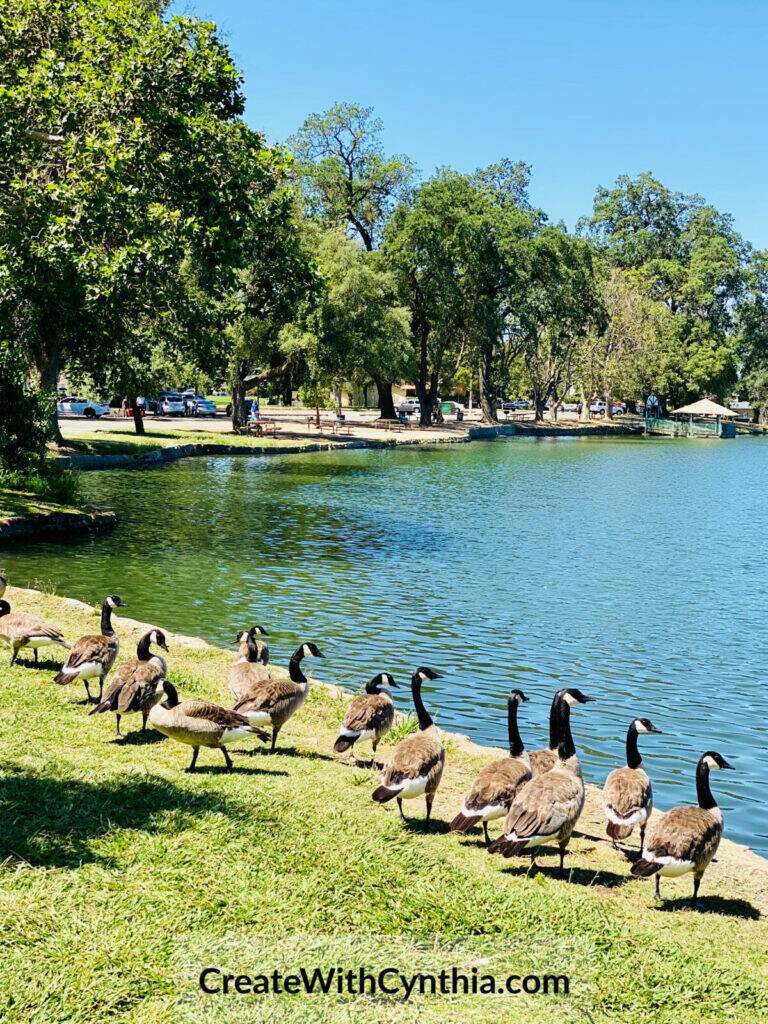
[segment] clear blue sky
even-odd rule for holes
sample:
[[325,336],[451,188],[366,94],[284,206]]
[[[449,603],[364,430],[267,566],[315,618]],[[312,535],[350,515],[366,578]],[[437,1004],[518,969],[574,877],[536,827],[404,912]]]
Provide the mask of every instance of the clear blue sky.
[[384,122],[387,150],[408,153],[425,176],[443,164],[467,171],[505,156],[524,160],[533,166],[532,200],[571,228],[580,214],[589,212],[596,185],[612,183],[619,174],[651,170],[671,188],[700,194],[735,218],[736,228],[758,247],[768,247],[768,130],[768,0],[543,0],[528,2],[489,0],[388,0],[286,0],[264,3],[241,0],[183,0],[174,9],[216,20],[244,73],[248,120],[274,140],[284,140],[311,111],[321,110],[342,99],[372,106]]

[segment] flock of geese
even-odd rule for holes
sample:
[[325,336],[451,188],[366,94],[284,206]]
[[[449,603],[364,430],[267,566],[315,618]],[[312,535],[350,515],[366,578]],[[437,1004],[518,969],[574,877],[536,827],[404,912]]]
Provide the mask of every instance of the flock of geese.
[[[98,696],[89,714],[115,713],[118,736],[123,715],[142,714],[142,731],[149,725],[172,740],[193,747],[188,772],[194,772],[201,746],[221,750],[228,771],[234,766],[226,746],[254,734],[274,750],[279,732],[306,700],[310,683],[302,669],[303,658],[324,656],[313,642],[302,643],[290,658],[288,680],[271,678],[265,628],[258,625],[237,634],[238,653],[228,679],[234,704],[231,710],[204,700],[180,700],[163,656],[152,648],[169,651],[163,631],[153,628],[139,639],[135,659],[120,664],[105,692],[104,684],[120,649],[112,621],[113,610],[125,606],[119,595],[108,596],[102,605],[100,634],[83,636],[70,646],[59,629],[36,615],[13,611],[5,600],[6,576],[0,571],[0,637],[10,645],[13,665],[22,649],[31,648],[37,665],[39,647],[55,645],[68,650],[68,659],[53,680],[57,685],[82,680],[88,703],[93,701],[90,684],[98,682]],[[518,707],[529,700],[520,689],[511,690],[507,699],[509,755],[486,765],[474,780],[449,828],[459,834],[481,825],[488,852],[507,858],[528,855],[533,866],[541,846],[556,843],[559,850],[559,875],[564,875],[564,856],[585,802],[585,787],[570,725],[571,709],[595,700],[574,687],[556,691],[550,710],[548,747],[526,751],[518,726]],[[655,877],[655,895],[660,899],[659,878],[693,874],[693,901],[695,906],[702,876],[715,855],[723,832],[723,815],[710,789],[710,771],[733,767],[716,751],[703,752],[695,768],[697,804],[674,807],[655,823],[646,842],[646,827],[653,807],[652,785],[638,749],[638,735],[661,733],[647,717],[632,719],[626,736],[626,764],[609,773],[602,791],[607,834],[615,848],[638,827],[641,846],[631,868],[632,876]],[[390,689],[399,685],[388,671],[375,675],[348,707],[333,748],[339,754],[351,751],[355,744],[368,741],[372,747],[371,767],[381,767],[380,781],[371,798],[380,804],[395,800],[404,820],[403,801],[425,797],[427,822],[446,764],[442,738],[422,700],[422,682],[441,677],[432,668],[418,667],[411,677],[411,692],[419,730],[396,743],[383,767],[375,764],[376,748],[395,722],[395,708]],[[487,823],[504,818],[501,834],[491,841]]]

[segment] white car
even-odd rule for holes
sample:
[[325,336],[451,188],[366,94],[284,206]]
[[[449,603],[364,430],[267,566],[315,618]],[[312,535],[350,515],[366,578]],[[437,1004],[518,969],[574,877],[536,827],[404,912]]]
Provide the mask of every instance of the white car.
[[184,415],[186,410],[185,402],[182,396],[177,394],[169,394],[162,397],[158,403],[158,413],[169,416],[176,415]]
[[57,404],[57,411],[58,415],[74,416],[83,416],[90,419],[97,418],[110,414],[110,408],[102,403],[82,397],[66,396],[61,399]]
[[417,398],[407,398],[398,407],[398,412],[407,414],[408,415],[420,413],[420,400]]

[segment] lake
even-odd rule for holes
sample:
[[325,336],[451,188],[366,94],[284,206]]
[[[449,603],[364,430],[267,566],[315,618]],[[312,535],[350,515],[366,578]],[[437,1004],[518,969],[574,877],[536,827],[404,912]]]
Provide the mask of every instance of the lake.
[[[82,475],[86,498],[121,515],[113,535],[63,546],[41,544],[2,554],[14,584],[42,587],[97,604],[112,591],[128,600],[130,616],[229,646],[237,629],[258,622],[269,628],[272,660],[283,664],[300,640],[316,640],[328,659],[311,665],[320,677],[352,689],[379,670],[390,670],[404,687],[415,665],[427,664],[445,673],[424,692],[439,724],[483,743],[505,744],[505,693],[518,686],[532,699],[520,712],[521,733],[529,749],[545,745],[551,692],[562,685],[576,685],[599,700],[573,714],[573,732],[587,779],[601,784],[608,771],[623,762],[625,729],[633,716],[650,716],[666,735],[640,739],[659,807],[695,799],[694,764],[703,749],[718,749],[738,770],[716,776],[713,787],[726,814],[726,834],[768,856],[768,730],[763,713],[768,601],[768,451],[760,438],[729,441],[521,439],[399,451],[347,451],[283,457],[189,460],[145,473],[107,471]],[[409,707],[408,690],[400,689],[399,706]]]

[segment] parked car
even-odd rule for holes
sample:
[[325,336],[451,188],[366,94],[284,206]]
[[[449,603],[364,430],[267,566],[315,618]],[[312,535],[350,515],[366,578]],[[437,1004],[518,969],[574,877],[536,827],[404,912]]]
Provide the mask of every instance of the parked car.
[[420,414],[420,400],[417,398],[406,398],[398,407],[398,412],[408,415],[415,414]]
[[[246,418],[250,416],[252,406],[255,402],[258,408],[259,403],[257,399],[252,399],[246,398],[244,401],[245,414]],[[231,402],[226,405],[225,413],[227,417],[231,417],[232,413],[232,404]]]
[[57,403],[57,412],[59,415],[82,416],[89,419],[101,417],[110,413],[110,408],[102,403],[82,397],[66,396]]
[[527,400],[523,398],[518,398],[512,403],[515,410],[519,411],[531,409],[531,403]]
[[217,407],[213,401],[202,396],[198,395],[191,398],[187,398],[186,403],[187,411],[187,415],[200,416],[217,416]]
[[[596,400],[589,405],[590,414],[604,416],[607,408],[605,401],[601,400]],[[612,415],[623,415],[626,411],[626,404],[619,402],[612,402]]]
[[564,412],[574,413],[581,414],[582,406],[580,402],[565,402],[560,405],[560,409]]
[[172,393],[166,393],[158,398],[157,409],[157,414],[169,416],[185,414],[185,403],[183,398],[180,394]]

